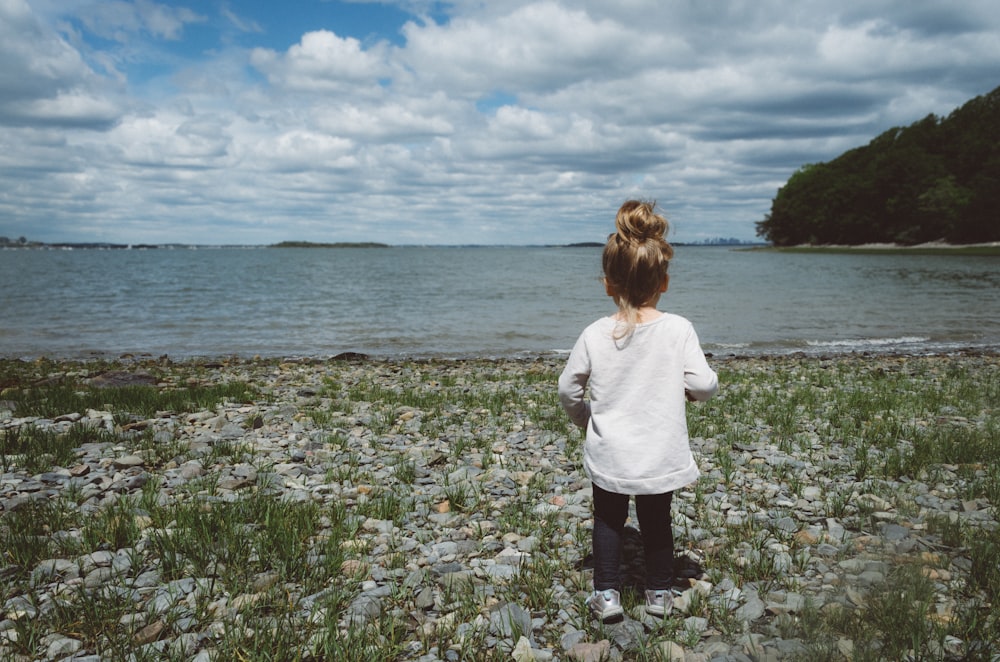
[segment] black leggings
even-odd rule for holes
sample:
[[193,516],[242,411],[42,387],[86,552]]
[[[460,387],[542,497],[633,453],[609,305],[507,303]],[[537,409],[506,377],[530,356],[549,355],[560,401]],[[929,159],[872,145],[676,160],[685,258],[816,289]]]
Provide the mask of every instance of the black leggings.
[[[621,589],[620,568],[622,537],[628,512],[629,495],[614,493],[593,485],[594,524],[592,538],[594,561],[594,574],[593,581],[595,590]],[[646,572],[646,590],[670,589],[674,581],[672,520],[671,507],[673,492],[651,495],[635,495],[636,509],[643,543]]]

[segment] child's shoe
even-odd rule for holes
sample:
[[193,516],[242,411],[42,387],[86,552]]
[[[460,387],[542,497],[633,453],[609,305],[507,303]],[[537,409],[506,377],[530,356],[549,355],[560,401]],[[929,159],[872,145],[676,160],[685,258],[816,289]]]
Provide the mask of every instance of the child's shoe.
[[670,614],[672,610],[673,596],[672,590],[666,589],[664,590],[645,590],[645,597],[646,604],[645,609],[648,614],[662,618]]
[[618,591],[613,589],[607,589],[600,591],[594,591],[588,599],[587,603],[593,616],[605,623],[612,622],[623,617],[624,613],[620,599],[620,595]]

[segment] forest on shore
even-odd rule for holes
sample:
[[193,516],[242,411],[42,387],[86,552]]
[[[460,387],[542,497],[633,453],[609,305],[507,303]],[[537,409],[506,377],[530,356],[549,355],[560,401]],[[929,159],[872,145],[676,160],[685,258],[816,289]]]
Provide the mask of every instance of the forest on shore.
[[831,161],[803,166],[779,189],[768,214],[756,224],[757,235],[776,246],[888,243],[911,245],[940,241],[956,245],[1000,241],[1000,103],[1000,87],[987,94],[974,98],[943,119],[932,114],[908,126],[889,129],[864,146],[852,149]]

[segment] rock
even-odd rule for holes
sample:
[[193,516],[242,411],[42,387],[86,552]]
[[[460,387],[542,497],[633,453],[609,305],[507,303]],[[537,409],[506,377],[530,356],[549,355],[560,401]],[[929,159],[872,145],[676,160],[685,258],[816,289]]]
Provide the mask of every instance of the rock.
[[805,529],[803,529],[796,532],[793,537],[795,542],[800,545],[807,546],[816,545],[819,541],[818,536]]
[[762,617],[765,612],[765,603],[755,594],[748,596],[747,601],[734,611],[734,616],[741,621],[746,622],[752,622]]
[[368,594],[362,594],[353,600],[348,607],[346,611],[346,618],[349,623],[356,625],[360,625],[376,619],[380,616],[382,608],[382,603],[379,598]]
[[707,642],[701,651],[710,658],[713,658],[727,656],[730,652],[732,648],[730,645],[720,640]]
[[434,591],[429,587],[424,587],[418,594],[414,600],[414,604],[418,609],[425,610],[429,609],[434,606]]
[[489,617],[490,631],[497,635],[504,637],[511,637],[525,635],[530,636],[532,632],[530,615],[518,605],[511,603],[505,603],[493,610]]
[[684,648],[678,644],[672,641],[665,641],[657,644],[659,659],[665,662],[685,662],[686,656]]
[[883,522],[879,524],[880,534],[887,540],[897,542],[907,538],[910,534],[909,529],[894,523],[887,523]]
[[574,645],[567,651],[567,658],[576,662],[605,662],[610,659],[611,645],[610,641],[606,640],[602,640],[596,643],[587,643],[581,642]]
[[141,628],[133,637],[133,641],[138,645],[142,646],[158,640],[166,628],[166,624],[160,619]]
[[522,635],[519,638],[512,652],[512,659],[516,662],[534,662],[535,658],[533,654],[531,644],[527,637]]
[[143,458],[137,455],[127,455],[115,459],[112,463],[112,466],[117,469],[128,469],[128,468],[141,466],[146,462]]
[[46,655],[48,659],[54,659],[63,658],[78,652],[83,648],[83,643],[76,639],[57,635],[52,637],[46,648]]

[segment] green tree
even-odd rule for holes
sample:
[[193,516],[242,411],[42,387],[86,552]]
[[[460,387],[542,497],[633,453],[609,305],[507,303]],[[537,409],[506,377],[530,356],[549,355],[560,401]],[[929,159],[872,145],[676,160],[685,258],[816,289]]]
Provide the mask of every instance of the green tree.
[[1000,205],[1000,87],[986,95],[972,99],[943,120],[931,114],[907,127],[889,128],[866,145],[850,150],[828,163],[808,164],[796,171],[776,194],[769,213],[755,225],[757,234],[776,245],[889,242],[910,244],[936,240],[963,243],[1000,240],[1000,228],[996,211]]

